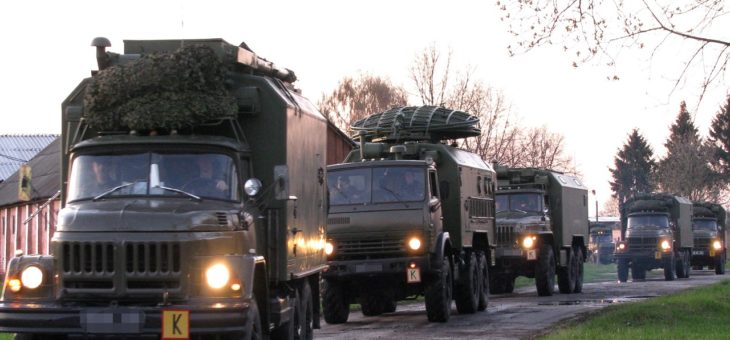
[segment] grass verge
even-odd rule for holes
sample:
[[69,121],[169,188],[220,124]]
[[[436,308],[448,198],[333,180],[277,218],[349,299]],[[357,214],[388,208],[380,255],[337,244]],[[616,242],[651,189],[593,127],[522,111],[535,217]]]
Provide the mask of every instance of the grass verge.
[[[605,265],[593,263],[584,263],[584,283],[599,282],[604,281],[617,280],[616,265],[612,264]],[[518,277],[515,281],[515,288],[521,288],[535,285],[534,279],[523,277]]]

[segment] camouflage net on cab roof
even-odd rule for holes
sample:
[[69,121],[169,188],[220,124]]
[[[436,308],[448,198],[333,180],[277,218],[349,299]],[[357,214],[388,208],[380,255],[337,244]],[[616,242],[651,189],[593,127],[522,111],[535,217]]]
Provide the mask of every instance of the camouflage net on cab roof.
[[142,57],[127,64],[114,66],[100,71],[91,81],[86,90],[84,101],[84,116],[88,124],[95,128],[105,130],[114,130],[127,128],[131,130],[174,129],[196,125],[212,119],[233,116],[237,111],[236,99],[225,89],[224,82],[226,68],[210,47],[190,45],[184,47],[173,53],[143,55]]

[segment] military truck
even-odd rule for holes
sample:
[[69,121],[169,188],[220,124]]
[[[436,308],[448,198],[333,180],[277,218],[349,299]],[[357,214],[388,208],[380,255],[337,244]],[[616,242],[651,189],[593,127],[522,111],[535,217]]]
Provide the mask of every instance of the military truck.
[[719,204],[707,202],[693,202],[693,210],[692,227],[694,236],[691,260],[692,267],[699,270],[706,266],[710,269],[714,269],[716,274],[720,275],[725,274],[726,251],[725,236],[727,216],[725,209]]
[[553,296],[556,272],[560,293],[581,293],[583,281],[583,267],[587,255],[588,225],[587,190],[583,184],[577,177],[551,170],[534,168],[510,168],[503,166],[496,166],[498,185],[496,199],[496,216],[497,220],[496,241],[496,264],[490,273],[490,289],[493,294],[508,293],[513,291],[516,276],[534,277],[538,296]]
[[[108,53],[109,40],[97,37],[91,45],[96,46],[99,69],[80,83],[62,104],[62,206],[49,256],[29,255],[13,258],[8,268],[0,309],[0,330],[40,338],[120,336],[126,338],[259,338],[266,337],[311,339],[319,319],[319,279],[326,262],[324,253],[326,217],[325,152],[326,120],[294,87],[295,74],[255,55],[244,43],[237,47],[219,39],[191,40],[126,40],[124,54]],[[98,178],[106,178],[105,186],[96,187]]]
[[692,222],[692,202],[685,198],[664,193],[652,193],[648,194],[638,194],[624,202],[621,206],[621,240],[617,244],[614,256],[617,263],[618,281],[627,282],[629,269],[633,280],[644,280],[647,270],[663,268],[665,280],[673,280],[677,277],[682,278],[688,278],[690,274],[690,258],[693,245]]
[[602,264],[608,264],[613,263],[613,256],[615,245],[613,234],[614,226],[618,232],[620,229],[620,218],[616,217],[599,217],[597,221],[590,221],[589,226],[590,233],[589,250],[595,262]]
[[396,311],[396,301],[424,296],[428,321],[445,323],[450,319],[451,301],[455,300],[458,313],[473,313],[484,310],[488,303],[488,267],[491,257],[490,238],[493,234],[495,174],[491,167],[476,154],[439,142],[443,140],[479,135],[478,119],[464,112],[429,106],[416,107],[400,107],[370,116],[353,124],[353,130],[359,133],[360,145],[347,156],[343,163],[328,166],[329,203],[327,252],[329,267],[324,273],[323,310],[325,321],[332,324],[348,322],[350,303],[360,303],[363,315],[370,316]]

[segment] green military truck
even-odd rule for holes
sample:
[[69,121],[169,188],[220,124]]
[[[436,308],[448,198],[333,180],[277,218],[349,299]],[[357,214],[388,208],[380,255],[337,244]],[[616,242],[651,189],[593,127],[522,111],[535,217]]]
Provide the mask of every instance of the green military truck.
[[432,322],[449,321],[451,301],[455,299],[458,313],[472,313],[486,309],[488,301],[488,267],[490,260],[490,238],[493,234],[495,173],[478,155],[438,142],[442,140],[479,135],[479,129],[472,127],[479,119],[463,112],[430,106],[397,108],[371,116],[354,124],[353,129],[360,133],[360,146],[351,152],[342,164],[328,166],[329,207],[327,252],[329,268],[324,272],[323,312],[326,323],[347,323],[350,303],[360,303],[363,315],[370,316],[396,311],[396,301],[424,296],[428,320]]
[[516,276],[534,277],[538,296],[549,296],[554,294],[555,277],[557,272],[560,293],[578,293],[582,291],[584,263],[587,255],[588,225],[587,190],[577,177],[546,169],[528,168],[510,168],[496,165],[498,184],[496,199],[497,222],[496,239],[496,264],[490,273],[490,289],[493,294],[508,293],[513,291]]
[[597,221],[591,221],[589,225],[590,234],[589,249],[595,262],[602,264],[608,264],[613,263],[613,255],[615,247],[613,232],[614,228],[618,231],[620,228],[620,218],[616,217],[599,217]]
[[55,339],[81,337],[258,339],[266,337],[311,339],[319,319],[319,279],[326,262],[324,253],[326,218],[325,154],[326,120],[293,86],[294,73],[256,56],[245,44],[231,45],[221,39],[125,41],[125,54],[107,53],[108,39],[95,38],[99,69],[77,86],[62,104],[62,207],[49,256],[27,255],[11,259],[0,304],[0,331],[21,333],[27,337]]
[[725,273],[726,251],[725,237],[727,214],[724,208],[720,204],[705,202],[693,202],[693,210],[692,227],[694,236],[691,260],[692,267],[699,270],[706,266],[710,269],[714,269],[716,274],[721,275]]
[[617,244],[614,256],[617,263],[618,280],[625,283],[628,279],[629,269],[633,280],[645,280],[646,271],[659,268],[663,269],[665,280],[674,280],[675,276],[681,278],[688,278],[690,274],[690,258],[693,245],[692,222],[692,202],[685,198],[664,193],[652,193],[648,194],[639,194],[629,199],[621,205],[621,240]]

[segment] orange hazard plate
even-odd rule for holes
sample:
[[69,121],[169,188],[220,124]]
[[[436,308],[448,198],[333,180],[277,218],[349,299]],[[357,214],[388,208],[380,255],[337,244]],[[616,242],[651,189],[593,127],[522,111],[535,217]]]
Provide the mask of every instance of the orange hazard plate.
[[162,339],[189,339],[189,310],[162,310]]

